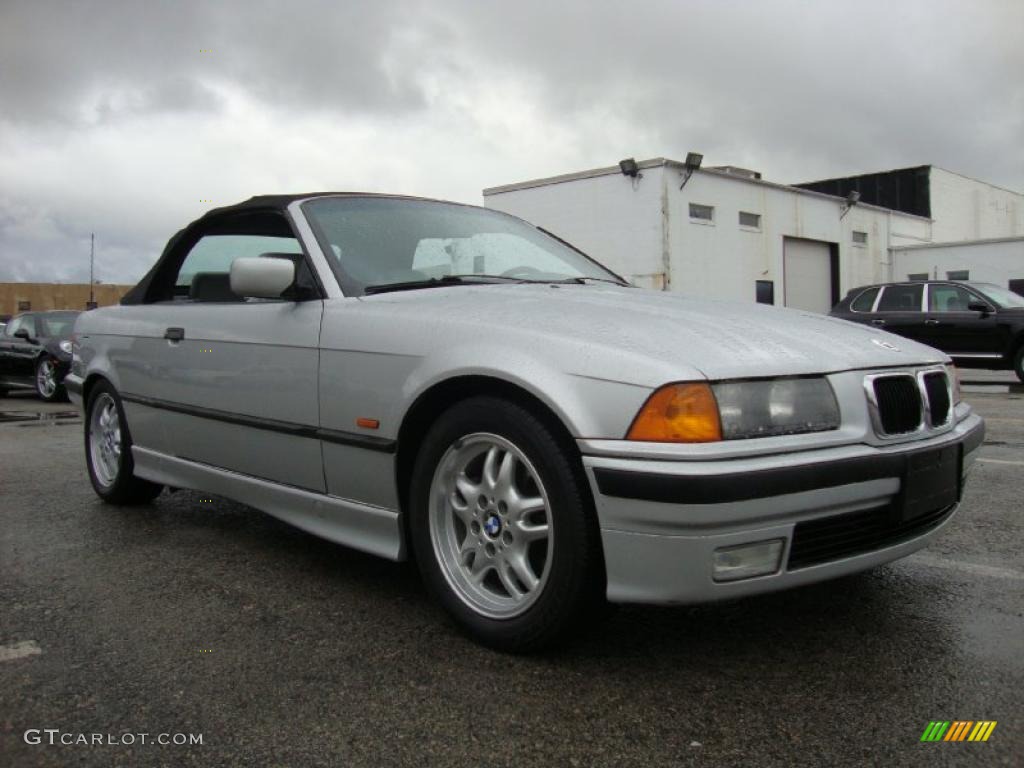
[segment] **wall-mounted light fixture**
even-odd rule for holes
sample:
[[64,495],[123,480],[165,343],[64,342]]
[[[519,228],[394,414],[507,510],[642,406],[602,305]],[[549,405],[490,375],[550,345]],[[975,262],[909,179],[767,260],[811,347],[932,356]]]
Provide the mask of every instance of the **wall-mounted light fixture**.
[[688,152],[684,164],[685,170],[685,174],[679,189],[682,190],[694,172],[701,166],[703,159],[703,155],[695,152]]
[[633,178],[637,178],[640,174],[638,165],[634,158],[630,157],[622,160],[619,163],[620,170],[623,175]]
[[856,190],[851,190],[846,197],[846,202],[841,212],[840,219],[841,221],[852,207],[860,201],[860,192]]

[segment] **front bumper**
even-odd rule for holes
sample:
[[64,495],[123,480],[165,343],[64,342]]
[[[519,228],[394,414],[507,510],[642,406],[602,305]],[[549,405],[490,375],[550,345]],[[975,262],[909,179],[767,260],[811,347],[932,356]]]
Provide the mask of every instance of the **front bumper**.
[[[889,524],[889,513],[899,497],[908,461],[925,451],[962,445],[962,476],[966,476],[984,439],[984,422],[973,413],[941,436],[892,446],[847,445],[787,454],[699,461],[673,461],[585,455],[583,459],[597,507],[608,579],[607,598],[615,602],[660,603],[697,603],[773,591],[841,576],[895,560],[925,546],[953,518],[957,503],[934,510],[909,522]],[[713,576],[714,553],[717,549],[775,539],[784,540],[779,566],[774,573],[732,582],[716,581]],[[813,537],[843,537],[854,546],[814,549],[815,557],[808,557],[807,541]],[[800,551],[794,551],[795,531]]]

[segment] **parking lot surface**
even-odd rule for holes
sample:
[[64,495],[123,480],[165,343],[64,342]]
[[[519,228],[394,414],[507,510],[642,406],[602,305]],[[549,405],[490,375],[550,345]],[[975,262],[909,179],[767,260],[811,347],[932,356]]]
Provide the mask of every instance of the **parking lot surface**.
[[[1024,392],[1001,374],[966,375],[965,397],[988,419],[988,435],[957,517],[932,547],[875,571],[789,592],[693,608],[622,607],[574,645],[557,653],[524,658],[497,654],[465,640],[426,598],[413,565],[385,562],[314,538],[245,506],[194,492],[165,493],[148,508],[105,507],[93,494],[84,469],[81,423],[67,404],[46,405],[22,396],[0,402],[0,765],[282,765],[563,765],[1023,765],[1024,756],[1024,498]],[[27,729],[56,729],[69,734],[202,734],[202,745],[124,744],[26,744]],[[986,743],[922,743],[919,737],[932,720],[998,721]]]

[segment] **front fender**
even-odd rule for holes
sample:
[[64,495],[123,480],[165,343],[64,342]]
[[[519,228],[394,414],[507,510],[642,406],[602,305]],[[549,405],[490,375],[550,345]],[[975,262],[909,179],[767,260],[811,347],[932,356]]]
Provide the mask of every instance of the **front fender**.
[[651,388],[631,383],[574,374],[562,370],[556,361],[546,355],[508,348],[494,350],[493,345],[470,343],[446,348],[421,358],[405,380],[391,420],[399,425],[410,408],[426,391],[447,380],[465,376],[483,376],[498,379],[523,389],[545,404],[562,422],[575,439],[602,435],[609,439],[622,438],[636,413],[651,392]]

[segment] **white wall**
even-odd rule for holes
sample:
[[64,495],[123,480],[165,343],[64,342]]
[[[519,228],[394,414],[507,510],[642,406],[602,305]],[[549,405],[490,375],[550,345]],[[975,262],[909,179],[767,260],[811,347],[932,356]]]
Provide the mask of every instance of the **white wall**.
[[925,247],[893,249],[894,280],[906,280],[910,274],[928,273],[931,278],[946,279],[949,270],[969,270],[970,281],[994,283],[1006,288],[1009,279],[1024,279],[1024,237],[1015,239],[986,242],[939,244]]
[[554,233],[637,285],[644,287],[664,288],[661,199],[661,179],[663,170],[660,166],[642,170],[643,178],[636,181],[617,173],[502,192],[488,192],[484,198],[485,206],[513,214]]
[[1024,195],[979,181],[933,166],[930,172],[930,189],[931,211],[934,222],[933,240],[937,242],[944,242],[1009,237],[1024,235]]
[[[741,178],[713,172],[696,172],[681,192],[674,178],[681,178],[680,172],[672,168],[666,170],[669,193],[670,223],[669,243],[672,256],[672,285],[673,289],[744,301],[754,301],[756,280],[773,280],[776,304],[783,304],[783,247],[786,236],[839,244],[840,297],[855,286],[888,280],[890,232],[911,243],[927,239],[931,233],[929,220],[866,206],[855,206],[840,220],[843,201],[826,196],[796,192],[790,188],[747,181]],[[715,206],[715,225],[694,222],[689,216],[690,202]],[[761,214],[761,232],[739,227],[739,211]],[[854,230],[868,233],[866,246],[852,243],[852,234]]]
[[[756,280],[773,280],[776,304],[783,304],[783,242],[787,236],[839,244],[841,297],[852,287],[890,279],[889,248],[892,240],[899,243],[917,243],[931,239],[931,221],[870,206],[856,206],[840,221],[843,200],[711,171],[696,171],[681,192],[682,169],[673,164],[642,169],[643,177],[635,181],[616,172],[582,178],[571,178],[519,188],[487,190],[485,205],[522,217],[564,238],[636,284],[719,298],[754,302]],[[697,223],[689,218],[690,202],[715,206],[714,224]],[[741,229],[737,217],[740,211],[761,214],[761,230]],[[852,244],[853,230],[868,232],[868,243],[863,246]],[[670,267],[664,275],[666,258]]]

